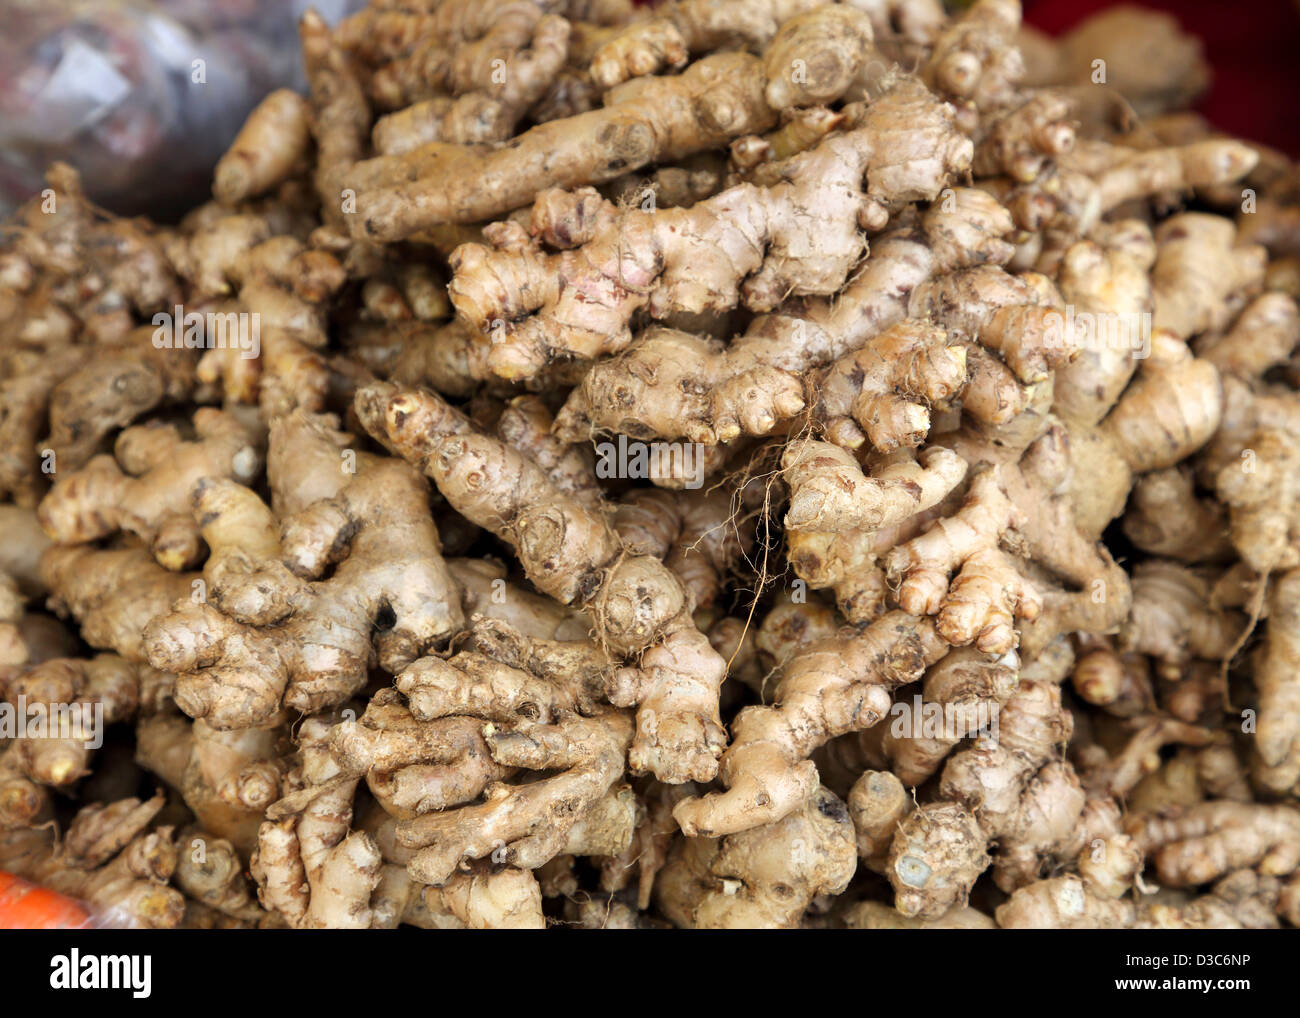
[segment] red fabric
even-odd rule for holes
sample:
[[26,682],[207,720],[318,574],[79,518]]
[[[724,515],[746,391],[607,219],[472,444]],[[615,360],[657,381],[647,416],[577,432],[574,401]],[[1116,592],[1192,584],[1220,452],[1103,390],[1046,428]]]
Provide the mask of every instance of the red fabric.
[[[1300,118],[1295,109],[1300,95],[1300,8],[1291,0],[1246,0],[1241,4],[1212,0],[1141,0],[1135,5],[1169,12],[1178,18],[1184,30],[1200,38],[1213,71],[1212,83],[1195,108],[1217,126],[1233,134],[1278,148],[1294,157],[1300,157]],[[1022,0],[1027,22],[1053,35],[1062,33],[1095,12],[1118,5],[1117,0]]]

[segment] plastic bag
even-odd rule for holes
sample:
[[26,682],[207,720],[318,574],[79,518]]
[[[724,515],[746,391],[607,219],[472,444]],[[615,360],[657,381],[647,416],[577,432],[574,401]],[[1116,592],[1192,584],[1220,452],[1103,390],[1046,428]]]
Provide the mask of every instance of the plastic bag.
[[77,166],[90,198],[115,212],[167,219],[203,200],[209,193],[211,170],[253,106],[273,88],[303,86],[296,20],[311,5],[331,22],[362,5],[363,0],[164,0],[157,2],[50,2],[46,0],[10,0],[0,41],[0,214],[41,190],[43,170],[55,159]]

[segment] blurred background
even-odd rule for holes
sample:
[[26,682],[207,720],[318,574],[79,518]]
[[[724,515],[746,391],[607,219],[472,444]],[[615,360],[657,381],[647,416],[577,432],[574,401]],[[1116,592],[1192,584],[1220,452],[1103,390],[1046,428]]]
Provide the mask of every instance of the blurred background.
[[[114,212],[172,219],[208,196],[211,169],[256,101],[277,86],[303,87],[295,22],[303,10],[314,5],[331,24],[366,2],[361,0],[0,0],[0,215],[41,188],[45,166],[59,158],[76,166],[91,197]],[[1300,88],[1300,5],[1294,0],[1149,0],[1137,5],[1171,12],[1200,43],[1213,75],[1195,108],[1221,129],[1300,157],[1300,119],[1294,111]],[[1104,0],[1023,0],[1027,24],[1050,35],[1061,35],[1096,13],[1124,5]],[[1136,47],[1139,65],[1142,41],[1126,40],[1130,55]]]
[[75,165],[91,198],[116,212],[171,218],[194,206],[208,194],[212,168],[255,103],[278,86],[304,87],[296,23],[301,13],[313,5],[332,24],[366,0],[0,0],[0,215],[41,189],[45,166],[58,158]]
[[[1300,117],[1295,109],[1300,98],[1300,2],[1296,0],[1144,0],[1126,5],[1168,12],[1179,20],[1184,31],[1200,39],[1213,78],[1194,108],[1223,131],[1277,148],[1294,158],[1300,158]],[[1113,0],[1022,0],[1026,23],[1054,36],[1065,33],[1087,18],[1111,7],[1126,6]]]

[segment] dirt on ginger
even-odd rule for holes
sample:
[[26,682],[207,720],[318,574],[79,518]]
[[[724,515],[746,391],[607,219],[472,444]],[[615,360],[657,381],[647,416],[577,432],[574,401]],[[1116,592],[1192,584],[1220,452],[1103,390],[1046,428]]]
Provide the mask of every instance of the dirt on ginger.
[[1185,108],[1208,82],[1200,46],[1168,16],[1129,8],[1095,16],[1054,41],[1025,26],[1018,0],[668,0],[650,9],[624,0],[371,0],[332,26],[312,10],[299,21],[306,91],[275,90],[255,107],[213,171],[212,199],[163,224],[98,209],[64,163],[0,230],[0,871],[75,900],[71,912],[130,926],[210,929],[1283,928],[1300,922],[1300,170],[1281,152],[1227,136]]

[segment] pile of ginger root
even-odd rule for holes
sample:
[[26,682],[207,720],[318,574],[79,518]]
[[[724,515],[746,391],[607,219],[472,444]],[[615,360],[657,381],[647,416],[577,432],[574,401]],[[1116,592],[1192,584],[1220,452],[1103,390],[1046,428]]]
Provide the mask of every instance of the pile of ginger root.
[[91,204],[68,165],[0,230],[0,697],[11,720],[79,704],[81,723],[0,729],[0,868],[72,896],[118,925],[164,928],[1198,928],[1300,926],[1300,169],[1273,150],[1223,136],[1187,109],[1207,80],[1198,45],[1165,15],[1120,8],[1051,40],[1022,26],[1018,1],[816,0],[377,0],[332,28],[310,11],[300,25],[310,95],[276,91],[255,109],[214,172],[213,199],[173,225],[117,217]]

